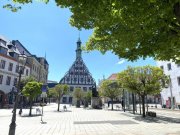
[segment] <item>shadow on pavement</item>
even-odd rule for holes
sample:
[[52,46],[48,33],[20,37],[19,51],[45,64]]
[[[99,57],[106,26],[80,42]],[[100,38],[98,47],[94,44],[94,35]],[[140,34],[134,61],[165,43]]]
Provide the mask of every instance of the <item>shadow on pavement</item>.
[[41,114],[33,114],[30,116],[28,115],[30,114],[23,114],[25,115],[21,115],[21,117],[36,117],[41,116]]
[[47,124],[47,122],[42,121],[41,124]]
[[53,112],[61,113],[72,112],[71,110],[63,111],[65,110],[59,110],[61,111],[54,110]]
[[132,117],[134,120],[141,121],[149,123],[180,123],[180,118],[174,118],[165,116],[161,116],[157,115],[157,117],[153,117],[147,116],[144,118],[143,119],[142,115],[138,114],[126,113],[121,114],[129,117]]

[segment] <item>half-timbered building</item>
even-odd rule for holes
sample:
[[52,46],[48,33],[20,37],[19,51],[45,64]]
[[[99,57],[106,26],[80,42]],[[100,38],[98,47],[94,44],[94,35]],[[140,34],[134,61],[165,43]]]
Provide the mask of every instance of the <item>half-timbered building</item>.
[[77,42],[76,57],[76,58],[69,70],[68,70],[64,76],[60,81],[59,83],[62,84],[67,84],[70,88],[70,94],[66,95],[64,95],[62,99],[62,103],[71,103],[73,102],[73,98],[72,94],[75,88],[81,88],[84,92],[91,91],[92,91],[92,88],[96,87],[96,85],[95,81],[92,76],[84,62],[82,56],[81,42],[80,38]]

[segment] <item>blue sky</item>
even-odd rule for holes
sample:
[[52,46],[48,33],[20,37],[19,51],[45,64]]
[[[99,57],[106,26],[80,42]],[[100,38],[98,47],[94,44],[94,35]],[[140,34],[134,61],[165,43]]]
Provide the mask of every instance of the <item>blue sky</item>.
[[[56,6],[55,3],[51,2],[47,5],[43,3],[38,2],[32,3],[34,4],[23,5],[21,10],[16,13],[13,13],[7,10],[2,8],[3,2],[0,2],[0,16],[1,19],[0,24],[0,34],[11,40],[19,40],[31,53],[41,57],[46,55],[47,60],[49,64],[49,74],[48,79],[60,82],[59,81],[68,70],[72,64],[75,59],[76,42],[79,36],[79,31],[75,28],[69,25],[69,19],[71,14],[68,9],[62,9]],[[127,68],[127,66],[155,65],[155,61],[151,58],[144,60],[139,60],[135,62],[127,62],[126,60],[120,59],[116,56],[110,52],[109,52],[104,55],[97,51],[93,51],[89,53],[83,53],[83,58],[86,64],[94,78],[98,81],[98,79],[102,79],[104,74],[106,78],[113,73],[119,72]],[[92,33],[92,30],[82,30],[80,33],[81,40],[84,45],[87,40]]]

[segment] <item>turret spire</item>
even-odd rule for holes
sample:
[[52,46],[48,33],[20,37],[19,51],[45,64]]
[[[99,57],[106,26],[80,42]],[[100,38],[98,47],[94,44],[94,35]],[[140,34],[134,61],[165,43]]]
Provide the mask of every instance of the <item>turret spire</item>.
[[77,42],[76,57],[77,58],[81,58],[81,51],[82,53],[81,47],[81,43],[80,36]]

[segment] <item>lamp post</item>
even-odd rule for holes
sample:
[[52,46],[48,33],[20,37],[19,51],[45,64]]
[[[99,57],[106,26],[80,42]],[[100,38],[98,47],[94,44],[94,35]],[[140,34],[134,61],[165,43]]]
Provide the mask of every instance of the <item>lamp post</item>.
[[42,125],[44,123],[43,120],[43,110],[44,102],[44,98],[48,97],[47,96],[47,84],[45,83],[42,87],[41,91],[42,89],[41,99],[42,97],[42,105],[41,103],[42,109],[41,121]]
[[20,86],[21,76],[23,72],[25,67],[26,61],[27,58],[25,54],[23,53],[24,54],[20,54],[18,58],[19,74],[17,89],[17,92],[14,105],[13,109],[13,113],[11,123],[9,129],[9,135],[15,135],[16,121],[16,111],[18,103],[19,96],[20,92]]

